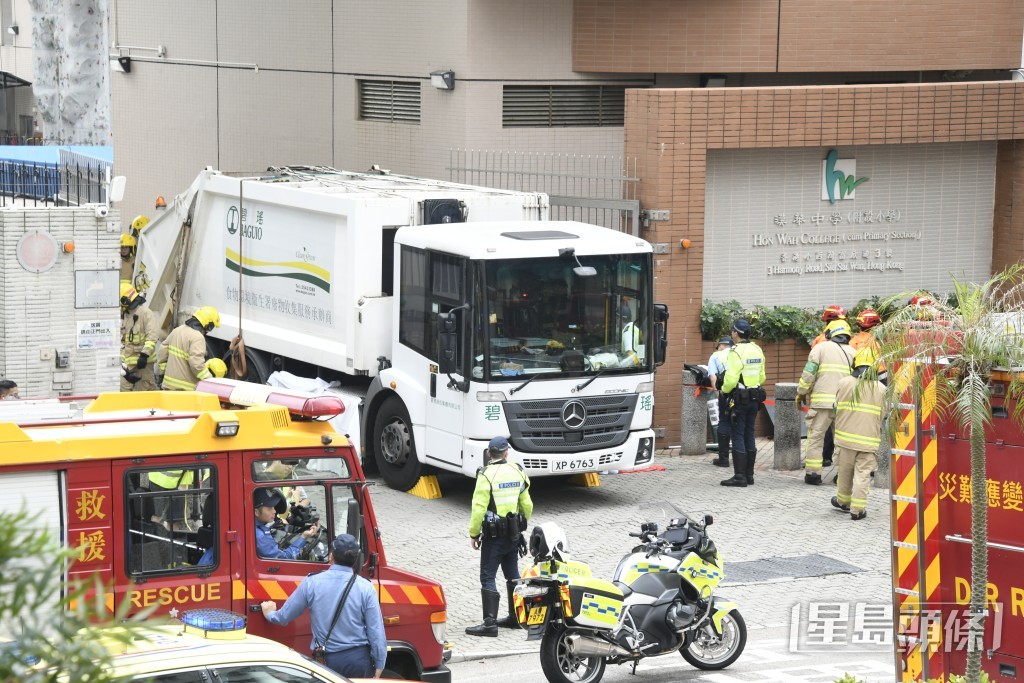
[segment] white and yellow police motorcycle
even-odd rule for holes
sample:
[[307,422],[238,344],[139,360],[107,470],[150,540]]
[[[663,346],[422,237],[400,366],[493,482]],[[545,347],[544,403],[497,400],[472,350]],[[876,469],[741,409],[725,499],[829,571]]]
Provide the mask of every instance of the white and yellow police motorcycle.
[[713,595],[724,574],[722,557],[705,530],[713,521],[709,514],[699,523],[671,505],[675,514],[662,530],[656,522],[644,522],[639,533],[629,533],[641,541],[619,562],[611,582],[592,577],[588,564],[570,559],[565,535],[554,523],[535,527],[529,543],[534,562],[514,589],[518,622],[528,630],[527,640],[542,639],[540,654],[542,669],[549,683],[599,683],[608,664],[633,664],[633,674],[640,659],[679,652],[688,663],[702,670],[722,670],[737,660],[745,647],[747,632],[737,604]]

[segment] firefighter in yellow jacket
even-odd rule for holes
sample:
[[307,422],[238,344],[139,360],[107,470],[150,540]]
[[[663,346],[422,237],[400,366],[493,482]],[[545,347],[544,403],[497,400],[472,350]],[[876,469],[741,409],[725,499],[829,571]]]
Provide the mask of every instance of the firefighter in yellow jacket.
[[[496,637],[499,627],[519,628],[513,601],[515,582],[519,577],[518,560],[522,534],[533,511],[533,503],[529,493],[530,481],[519,463],[507,463],[508,440],[501,435],[490,440],[486,453],[488,464],[478,472],[473,496],[469,532],[472,547],[481,551],[480,571],[483,624],[466,628],[468,635]],[[495,580],[499,565],[505,575],[508,601],[508,616],[497,620],[500,599]]]
[[879,380],[859,379],[875,361],[875,350],[868,346],[858,351],[855,358],[853,374],[841,380],[837,390],[837,408],[835,422],[835,437],[838,465],[837,495],[831,498],[832,506],[842,511],[849,511],[854,521],[866,518],[866,505],[870,484],[870,474],[876,468],[876,452],[880,444],[885,394],[885,387]]
[[123,373],[120,384],[120,391],[151,391],[156,389],[153,365],[149,360],[154,354],[159,336],[159,330],[154,315],[147,305],[144,297],[138,294],[130,284],[122,282],[120,288],[121,328],[121,361]]
[[851,335],[850,327],[845,320],[836,320],[829,323],[825,333],[829,340],[812,348],[798,384],[797,403],[807,403],[809,408],[805,418],[807,429],[804,457],[805,461],[805,484],[820,485],[822,480],[823,450],[825,433],[833,424],[835,413],[836,392],[841,379],[851,374],[855,352],[848,345]]
[[127,233],[121,235],[120,240],[120,255],[121,259],[120,274],[120,285],[132,284],[133,273],[137,246],[137,238],[131,234]]
[[165,390],[194,390],[198,381],[215,376],[213,371],[206,363],[206,334],[220,325],[219,313],[213,307],[205,306],[200,308],[183,324],[172,330],[159,350],[158,361],[160,371],[163,375],[162,385]]

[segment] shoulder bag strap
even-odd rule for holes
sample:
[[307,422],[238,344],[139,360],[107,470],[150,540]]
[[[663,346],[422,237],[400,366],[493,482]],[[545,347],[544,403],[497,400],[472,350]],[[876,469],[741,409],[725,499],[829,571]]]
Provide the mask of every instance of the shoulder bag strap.
[[339,601],[334,617],[326,635],[323,645],[321,646],[326,647],[327,641],[336,624],[340,617],[341,612],[351,589],[357,578],[357,574],[353,567],[353,575],[351,579],[348,583]]

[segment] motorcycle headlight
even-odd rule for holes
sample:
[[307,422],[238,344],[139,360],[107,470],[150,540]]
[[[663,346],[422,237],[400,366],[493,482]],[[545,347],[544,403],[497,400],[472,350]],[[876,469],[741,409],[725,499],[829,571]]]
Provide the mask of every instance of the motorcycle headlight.
[[514,594],[524,599],[542,596],[547,593],[549,589],[548,587],[525,584],[518,584],[514,590]]

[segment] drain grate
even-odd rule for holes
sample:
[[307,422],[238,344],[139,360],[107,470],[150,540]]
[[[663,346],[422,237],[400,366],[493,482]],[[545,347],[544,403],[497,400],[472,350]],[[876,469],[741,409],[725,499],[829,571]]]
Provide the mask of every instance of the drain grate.
[[724,584],[738,584],[757,583],[790,578],[802,578],[863,572],[862,568],[819,554],[790,557],[776,557],[744,562],[726,563]]

